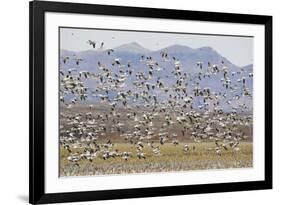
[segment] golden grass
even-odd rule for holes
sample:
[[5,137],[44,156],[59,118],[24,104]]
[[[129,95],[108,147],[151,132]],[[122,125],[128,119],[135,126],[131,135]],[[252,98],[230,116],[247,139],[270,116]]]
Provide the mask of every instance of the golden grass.
[[[216,148],[213,142],[206,142],[202,143],[187,143],[190,147],[195,146],[195,150],[191,150],[187,153],[182,152],[184,144],[180,144],[176,146],[171,144],[159,145],[161,152],[161,156],[155,156],[152,151],[151,148],[145,147],[143,152],[145,152],[146,159],[140,159],[137,157],[135,147],[126,143],[119,143],[114,145],[114,149],[118,149],[120,153],[124,151],[132,152],[132,157],[126,161],[120,157],[104,160],[101,155],[101,154],[91,162],[87,160],[81,160],[78,162],[79,166],[75,166],[75,164],[68,162],[67,157],[69,155],[68,151],[61,147],[60,154],[60,176],[75,176],[98,175],[114,174],[137,173],[166,172],[180,171],[197,170],[216,169],[239,168],[248,168],[253,166],[252,142],[241,142],[239,146],[240,149],[237,153],[232,150],[222,150],[221,156],[216,154],[215,150],[210,150],[207,148]],[[72,152],[83,153],[83,149],[73,149]]]

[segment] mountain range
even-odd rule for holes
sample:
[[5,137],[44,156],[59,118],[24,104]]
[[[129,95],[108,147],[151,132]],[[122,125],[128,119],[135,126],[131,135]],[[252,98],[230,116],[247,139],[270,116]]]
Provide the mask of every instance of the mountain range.
[[[116,47],[109,57],[104,50],[94,49],[83,51],[77,52],[65,50],[60,50],[61,61],[64,56],[71,56],[75,55],[85,60],[83,60],[77,70],[83,69],[96,71],[97,67],[97,62],[99,61],[105,64],[111,63],[113,58],[118,58],[126,64],[129,60],[136,68],[141,64],[139,60],[141,55],[150,56],[157,61],[161,61],[160,51],[166,51],[171,58],[173,56],[180,59],[182,65],[190,72],[196,71],[196,63],[199,61],[206,65],[209,61],[213,64],[220,64],[223,60],[230,69],[235,70],[239,67],[234,64],[211,47],[203,47],[195,49],[185,46],[176,44],[156,51],[151,51],[148,49],[143,47],[136,42],[132,42],[132,43],[120,45],[121,46]],[[68,64],[63,67],[70,67],[68,66],[76,67],[75,62],[73,61]],[[252,65],[249,65],[244,68],[252,69]]]
[[[182,69],[185,72],[191,75],[197,74],[198,72],[197,62],[202,62],[205,69],[208,63],[220,65],[223,60],[224,65],[228,67],[230,73],[245,70],[245,73],[253,72],[253,66],[252,64],[242,67],[237,66],[231,62],[225,57],[220,54],[214,49],[210,47],[203,47],[195,49],[185,46],[176,44],[156,51],[152,51],[144,47],[133,41],[132,43],[124,44],[114,48],[114,51],[109,56],[105,50],[95,49],[86,50],[86,51],[77,52],[65,50],[60,50],[60,65],[62,70],[66,70],[70,68],[75,68],[79,71],[86,70],[92,72],[99,72],[98,61],[107,67],[114,69],[111,64],[114,58],[120,59],[121,64],[127,65],[129,62],[135,73],[140,71],[143,72],[149,71],[145,61],[140,61],[142,55],[145,56],[150,56],[164,69],[157,73],[157,77],[162,78],[167,85],[170,85],[174,79],[172,72],[174,69],[174,65],[173,61],[164,62],[160,54],[161,51],[168,53],[168,59],[172,59],[174,57],[180,60]],[[220,74],[210,78],[206,78],[201,84],[202,87],[209,87],[214,91],[219,92],[223,92],[221,82],[222,74]],[[77,67],[75,60],[71,60],[71,56],[76,56],[83,59]],[[246,85],[252,92],[253,86],[253,82],[251,77],[246,83]],[[231,81],[235,82],[242,76],[231,76],[230,74]],[[66,56],[70,56],[69,62],[64,64],[62,59]],[[128,86],[132,86],[131,84],[134,79],[127,78]],[[245,102],[250,107],[252,107],[252,100]]]

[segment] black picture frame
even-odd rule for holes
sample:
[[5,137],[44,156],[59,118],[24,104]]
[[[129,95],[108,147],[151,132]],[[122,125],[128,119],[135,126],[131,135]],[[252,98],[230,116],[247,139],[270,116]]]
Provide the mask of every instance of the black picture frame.
[[[29,88],[30,95],[29,120],[30,126],[29,130],[30,134],[29,153],[30,151],[29,166],[29,203],[36,204],[82,201],[101,200],[130,198],[193,194],[238,191],[268,189],[272,188],[272,16],[270,16],[207,12],[162,9],[129,7],[71,3],[38,1],[34,1],[29,3],[30,21],[29,39],[30,45],[30,74],[29,72],[30,82]],[[120,16],[143,17],[169,19],[194,20],[201,21],[234,23],[257,24],[265,26],[265,108],[265,180],[261,181],[255,181],[228,183],[188,185],[178,186],[127,189],[100,191],[73,192],[69,193],[45,193],[45,162],[44,158],[45,108],[45,99],[44,60],[45,18],[44,16],[46,12],[55,12],[85,14],[94,14],[101,15]]]

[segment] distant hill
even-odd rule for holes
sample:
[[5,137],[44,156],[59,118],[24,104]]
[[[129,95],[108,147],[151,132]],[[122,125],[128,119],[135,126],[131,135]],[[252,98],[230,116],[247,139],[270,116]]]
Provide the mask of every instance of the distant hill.
[[[141,55],[151,56],[157,61],[161,62],[160,52],[163,51],[167,52],[170,58],[173,56],[180,59],[182,65],[184,70],[191,72],[196,72],[196,63],[199,61],[206,65],[209,61],[213,64],[218,64],[224,61],[231,69],[235,70],[239,67],[230,62],[229,60],[221,55],[210,47],[204,47],[196,49],[191,48],[186,46],[178,45],[173,45],[163,49],[156,51],[151,51],[143,47],[134,41],[133,43],[125,44],[114,48],[115,51],[110,55],[106,55],[106,52],[98,49],[94,50],[89,50],[80,52],[76,52],[64,50],[61,50],[61,59],[64,56],[71,56],[75,55],[80,57],[80,58],[84,59],[78,68],[83,70],[83,68],[88,70],[97,71],[96,69],[98,61],[102,62],[105,64],[111,63],[113,58],[120,58],[124,63],[128,63],[125,61],[133,61],[135,68],[142,67],[143,63],[139,61]],[[65,67],[76,66],[74,61],[70,61],[67,65],[62,65]],[[171,66],[166,63],[167,70]]]
[[137,43],[135,42],[131,42],[133,43],[126,44],[119,46],[114,49],[117,52],[127,52],[141,54],[145,54],[150,52],[150,50],[143,47]]

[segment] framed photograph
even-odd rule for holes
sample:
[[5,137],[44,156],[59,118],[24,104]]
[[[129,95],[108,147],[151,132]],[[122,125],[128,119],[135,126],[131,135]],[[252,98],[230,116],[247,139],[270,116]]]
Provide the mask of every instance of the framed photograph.
[[35,204],[175,195],[251,190],[272,189],[272,16],[161,9],[34,1],[30,5],[30,203]]

